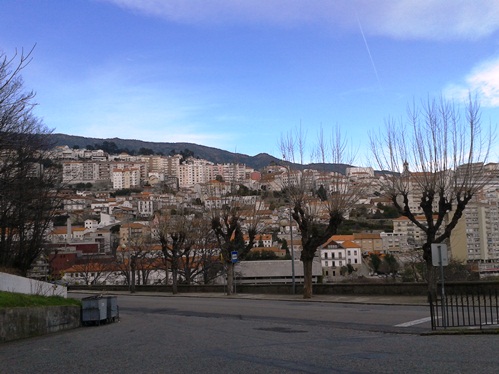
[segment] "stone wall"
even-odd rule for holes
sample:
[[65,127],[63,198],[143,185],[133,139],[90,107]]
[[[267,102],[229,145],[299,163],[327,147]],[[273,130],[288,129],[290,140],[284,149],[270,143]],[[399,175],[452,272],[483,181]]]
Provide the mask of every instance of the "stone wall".
[[[369,283],[365,284],[313,284],[313,294],[348,295],[368,295],[372,294],[381,295],[427,295],[427,285],[424,283]],[[279,294],[283,295],[292,293],[292,284],[275,284],[261,285],[236,284],[236,293],[259,294]],[[178,293],[225,293],[227,288],[223,285],[178,285]],[[69,290],[91,290],[103,292],[122,291],[129,291],[129,286],[103,285],[95,285],[93,286],[69,286]],[[152,285],[146,286],[135,286],[136,292],[162,292],[171,293],[172,289],[171,285],[164,286]],[[297,283],[295,287],[297,293],[303,293],[303,284]]]
[[[400,283],[381,282],[377,283],[351,283],[317,284],[313,284],[313,294],[318,295],[403,295],[426,296],[428,293],[428,287],[426,283]],[[284,295],[292,293],[292,286],[289,284],[275,284],[261,285],[236,284],[236,293],[259,294],[277,294]],[[227,288],[223,285],[178,285],[178,293],[225,293]],[[491,282],[479,281],[473,282],[446,282],[445,287],[448,289],[467,286],[478,286],[489,289],[499,289],[499,282],[495,281]],[[69,286],[70,290],[91,290],[103,292],[107,292],[120,291],[124,292],[129,291],[129,286],[115,286],[95,285],[93,286]],[[135,286],[136,292],[160,292],[171,293],[172,289],[171,285],[164,286],[154,285],[150,285],[144,286]],[[298,282],[295,286],[296,293],[303,293],[303,285]]]
[[79,306],[50,306],[48,307],[31,307],[9,308],[0,308],[0,343],[8,341],[37,336],[60,331],[76,328],[80,326],[80,319],[81,311]]

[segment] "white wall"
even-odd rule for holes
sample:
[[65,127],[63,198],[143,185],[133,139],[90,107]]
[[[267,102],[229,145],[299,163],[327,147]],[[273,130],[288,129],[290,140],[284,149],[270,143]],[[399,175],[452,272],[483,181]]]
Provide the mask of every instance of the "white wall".
[[67,297],[67,287],[62,286],[50,283],[44,282],[0,272],[0,291],[14,292],[15,293],[30,294],[48,296],[61,296],[65,298]]

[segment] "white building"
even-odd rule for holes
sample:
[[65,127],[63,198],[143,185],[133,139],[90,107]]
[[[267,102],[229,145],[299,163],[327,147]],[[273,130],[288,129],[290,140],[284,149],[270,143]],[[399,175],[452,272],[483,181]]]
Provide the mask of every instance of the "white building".
[[139,198],[137,201],[138,205],[137,210],[139,215],[144,216],[148,216],[148,217],[152,216],[155,210],[155,202],[150,198],[145,197],[143,198]]
[[342,267],[350,265],[356,269],[362,264],[362,251],[359,245],[351,241],[346,241],[340,244],[331,238],[320,248],[320,257],[324,275],[329,278],[333,278],[341,275]]
[[112,177],[113,189],[117,190],[122,189],[126,189],[140,186],[140,170],[136,168],[132,168],[130,169],[115,169],[112,173]]

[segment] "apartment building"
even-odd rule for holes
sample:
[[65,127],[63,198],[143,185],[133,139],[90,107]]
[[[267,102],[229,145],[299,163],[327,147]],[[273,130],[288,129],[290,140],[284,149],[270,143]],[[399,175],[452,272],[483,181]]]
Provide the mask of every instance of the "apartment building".
[[178,175],[179,183],[180,188],[184,188],[191,187],[199,183],[205,183],[210,180],[215,179],[216,175],[214,174],[213,163],[205,160],[198,160],[193,158],[189,158],[187,162],[183,164],[179,165]]
[[110,181],[109,162],[99,161],[80,160],[78,161],[62,161],[62,176],[63,182],[68,184],[85,183],[94,183],[102,181]]
[[140,186],[140,170],[136,168],[131,168],[129,169],[116,169],[112,171],[112,179],[113,189],[119,190],[120,189],[127,189]]
[[[490,201],[488,202],[477,202],[469,203],[457,225],[451,235],[451,252],[454,259],[465,262],[472,262],[477,264],[479,273],[486,273],[498,267],[499,263],[499,201]],[[497,269],[493,273],[499,273]]]
[[333,235],[332,239],[341,245],[345,242],[352,242],[358,245],[362,252],[362,254],[375,253],[383,253],[383,242],[380,233],[355,233],[351,235]]
[[374,178],[374,169],[371,167],[347,167],[346,170],[346,176],[351,179],[354,180],[369,180],[373,178]]
[[66,145],[64,146],[59,146],[55,147],[52,151],[52,158],[60,160],[77,160],[81,159],[106,161],[108,156],[107,153],[102,150],[73,149]]
[[137,211],[140,216],[146,217],[150,217],[154,214],[155,208],[157,205],[154,200],[150,197],[145,196],[143,197],[138,198],[137,203]]
[[247,169],[245,165],[236,163],[230,164],[218,164],[212,165],[212,174],[216,176],[219,175],[224,179],[224,181],[233,183],[246,180],[250,176],[247,176]]
[[387,254],[401,253],[406,252],[411,249],[408,243],[407,234],[398,232],[397,233],[389,232],[381,232],[380,235],[382,240],[383,252]]
[[[408,245],[412,248],[421,247],[426,240],[426,234],[410,220],[406,217],[402,216],[393,220],[393,234],[401,237],[406,236]],[[425,216],[419,215],[415,218],[423,224],[426,224],[426,220]],[[434,218],[436,219],[436,215]]]
[[130,222],[121,225],[119,234],[120,236],[120,246],[138,245],[142,244],[143,240],[151,235],[152,231],[150,225],[137,222]]
[[162,173],[169,176],[174,177],[178,176],[179,172],[180,161],[183,157],[180,155],[176,155],[172,156],[150,156],[147,158],[149,167],[149,172],[153,172]]

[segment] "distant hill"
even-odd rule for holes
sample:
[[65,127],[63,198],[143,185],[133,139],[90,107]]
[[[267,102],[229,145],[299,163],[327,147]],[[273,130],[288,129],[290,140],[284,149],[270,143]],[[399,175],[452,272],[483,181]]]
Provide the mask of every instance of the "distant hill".
[[[244,154],[231,152],[211,147],[190,143],[149,142],[131,139],[109,138],[93,138],[61,134],[51,134],[49,137],[54,146],[62,146],[66,145],[72,148],[76,145],[81,149],[98,144],[101,144],[106,141],[115,143],[118,148],[123,149],[127,149],[137,152],[142,148],[149,149],[157,153],[168,155],[173,151],[179,153],[187,149],[194,153],[194,157],[196,157],[220,164],[227,163],[243,163],[256,170],[260,170],[271,164],[284,164],[283,161],[266,153],[261,153],[254,156],[249,156]],[[294,167],[302,169],[306,167],[327,171],[335,171],[345,173],[345,169],[350,165],[340,164],[312,164],[308,166],[293,164]]]

